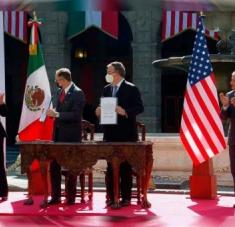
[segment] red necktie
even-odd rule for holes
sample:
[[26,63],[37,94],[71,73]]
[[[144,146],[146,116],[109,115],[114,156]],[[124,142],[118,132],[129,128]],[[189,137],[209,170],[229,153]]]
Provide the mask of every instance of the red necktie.
[[64,88],[61,92],[59,99],[60,102],[62,103],[63,102],[65,97],[65,93]]

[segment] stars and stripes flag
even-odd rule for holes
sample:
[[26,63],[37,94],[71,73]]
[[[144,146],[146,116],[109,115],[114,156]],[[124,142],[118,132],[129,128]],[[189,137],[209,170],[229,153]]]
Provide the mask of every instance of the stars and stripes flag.
[[[162,22],[163,20],[162,29],[162,41],[163,41],[176,35],[185,30],[190,28],[192,29],[196,29],[199,20],[199,16],[197,12],[193,12],[177,11],[164,10],[162,16],[163,17]],[[214,29],[215,30],[210,30],[206,29],[205,31],[206,35],[207,35],[217,40],[219,39],[219,35],[218,30]]]
[[226,148],[226,145],[222,123],[220,116],[220,110],[218,100],[217,90],[215,84],[215,78],[210,60],[205,35],[203,23],[203,18],[199,16],[199,21],[194,44],[192,59],[190,65],[185,94],[183,108],[181,123],[180,134],[181,140],[195,165],[199,164],[211,158]]

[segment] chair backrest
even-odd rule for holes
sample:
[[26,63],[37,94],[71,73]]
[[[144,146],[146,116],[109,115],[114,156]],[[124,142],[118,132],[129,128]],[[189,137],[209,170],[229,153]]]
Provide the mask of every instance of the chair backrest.
[[141,141],[145,141],[146,137],[146,128],[144,124],[139,122],[136,122],[138,133],[138,140]]
[[[86,141],[90,140],[90,141],[94,140],[95,125],[86,120],[82,120],[82,140]],[[89,137],[87,136],[90,135]]]

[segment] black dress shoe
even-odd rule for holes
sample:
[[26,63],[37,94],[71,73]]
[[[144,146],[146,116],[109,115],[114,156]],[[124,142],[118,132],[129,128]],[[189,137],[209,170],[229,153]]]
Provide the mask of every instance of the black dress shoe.
[[110,200],[106,202],[107,207],[112,206],[114,203],[114,201],[112,200]]
[[124,199],[120,202],[120,204],[122,207],[129,206],[131,204],[130,200]]
[[75,199],[67,199],[66,201],[67,205],[71,205],[75,204]]
[[47,202],[48,205],[52,205],[61,203],[61,199],[57,198],[53,198]]
[[24,201],[24,205],[33,205],[34,203],[33,199],[31,198],[29,198]]
[[6,196],[2,196],[0,201],[2,201],[2,202],[7,200],[9,198]]
[[45,209],[43,208],[47,208],[48,204],[48,202],[45,198],[40,204],[40,208]]

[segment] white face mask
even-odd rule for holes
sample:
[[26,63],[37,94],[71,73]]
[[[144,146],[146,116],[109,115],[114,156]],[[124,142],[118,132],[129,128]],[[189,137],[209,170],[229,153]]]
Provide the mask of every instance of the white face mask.
[[110,74],[106,74],[105,79],[107,83],[112,83],[113,81],[113,76]]

